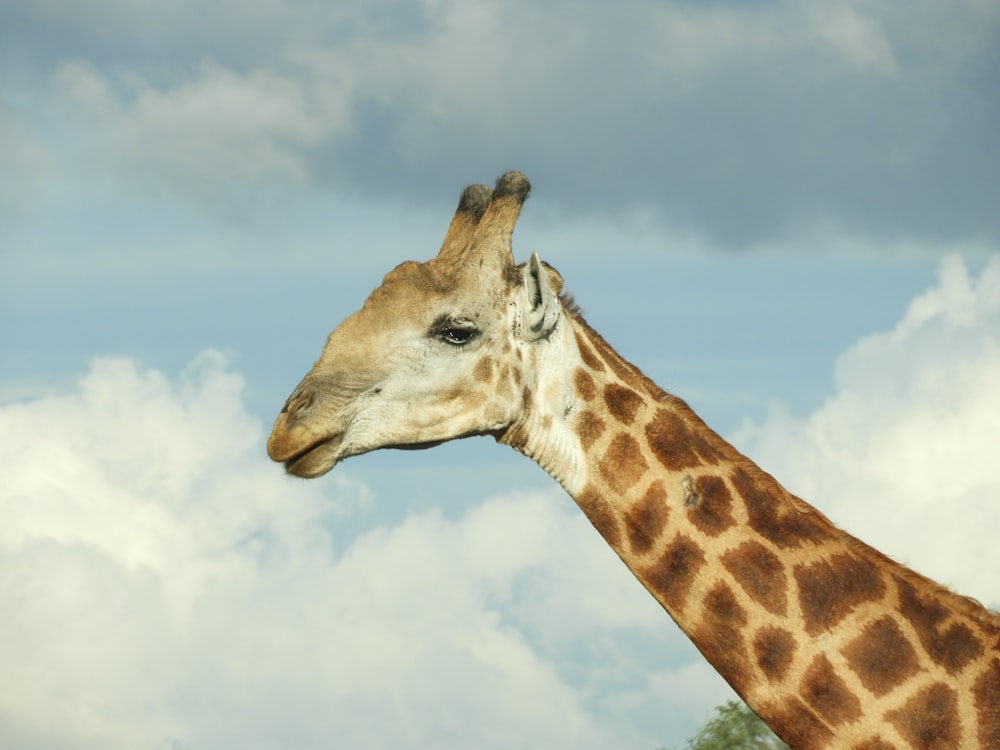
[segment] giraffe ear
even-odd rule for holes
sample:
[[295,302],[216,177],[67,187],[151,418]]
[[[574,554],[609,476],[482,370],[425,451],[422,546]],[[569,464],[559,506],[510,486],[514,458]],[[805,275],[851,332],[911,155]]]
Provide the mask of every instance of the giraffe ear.
[[523,337],[531,342],[548,338],[557,325],[561,309],[561,305],[558,296],[563,284],[562,278],[555,269],[541,261],[537,253],[533,252],[530,259],[523,269],[524,292],[527,302],[524,318]]

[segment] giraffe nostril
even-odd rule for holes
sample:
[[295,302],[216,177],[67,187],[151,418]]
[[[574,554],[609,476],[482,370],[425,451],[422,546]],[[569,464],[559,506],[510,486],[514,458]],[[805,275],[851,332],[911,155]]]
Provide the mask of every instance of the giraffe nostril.
[[288,416],[293,418],[310,407],[314,400],[314,391],[310,388],[299,386],[288,399],[282,408],[281,413],[286,413]]

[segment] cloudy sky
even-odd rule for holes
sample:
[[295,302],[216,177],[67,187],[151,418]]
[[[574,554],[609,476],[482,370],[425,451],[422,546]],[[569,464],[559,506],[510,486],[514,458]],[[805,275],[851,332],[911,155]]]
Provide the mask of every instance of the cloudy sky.
[[635,748],[679,746],[729,692],[550,479],[527,460],[483,438],[420,452],[385,452],[353,459],[315,483],[289,479],[263,453],[269,424],[332,330],[397,262],[434,255],[463,186],[517,167],[535,184],[514,239],[519,260],[535,249],[562,272],[591,323],[660,384],[689,401],[714,427],[838,523],[896,558],[994,607],[1000,606],[1000,477],[995,468],[1000,432],[1000,5],[994,1],[830,2],[396,2],[14,2],[0,4],[0,651],[0,746],[24,748],[399,748]]

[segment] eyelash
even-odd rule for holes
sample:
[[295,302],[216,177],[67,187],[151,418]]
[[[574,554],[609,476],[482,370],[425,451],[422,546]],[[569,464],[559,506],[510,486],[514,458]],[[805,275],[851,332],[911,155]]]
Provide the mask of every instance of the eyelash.
[[431,327],[430,334],[453,347],[463,347],[480,335],[480,331],[468,321],[444,318],[439,320]]

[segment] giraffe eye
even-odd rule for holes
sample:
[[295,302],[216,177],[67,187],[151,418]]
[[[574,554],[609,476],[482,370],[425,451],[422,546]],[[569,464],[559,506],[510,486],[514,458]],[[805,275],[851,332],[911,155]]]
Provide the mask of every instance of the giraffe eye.
[[475,338],[479,333],[475,328],[453,327],[445,328],[441,333],[440,338],[447,343],[457,346],[465,345]]
[[430,331],[430,335],[446,343],[456,347],[464,346],[480,335],[478,328],[470,320],[441,317],[433,324]]

